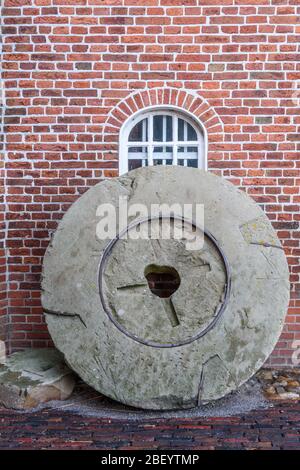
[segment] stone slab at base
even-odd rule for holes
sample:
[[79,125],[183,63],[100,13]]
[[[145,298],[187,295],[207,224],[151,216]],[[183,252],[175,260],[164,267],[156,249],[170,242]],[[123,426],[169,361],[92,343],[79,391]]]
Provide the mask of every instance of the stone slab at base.
[[300,400],[300,367],[296,367],[293,369],[276,370],[266,369],[262,369],[257,375],[258,379],[262,385],[263,390],[266,397],[270,400]]
[[42,403],[52,400],[64,400],[68,398],[73,391],[75,384],[75,377],[71,370],[66,366],[63,359],[63,355],[54,349],[31,349],[19,352],[13,354],[6,359],[5,363],[0,365],[0,404],[6,408],[19,409],[26,409],[35,407]]

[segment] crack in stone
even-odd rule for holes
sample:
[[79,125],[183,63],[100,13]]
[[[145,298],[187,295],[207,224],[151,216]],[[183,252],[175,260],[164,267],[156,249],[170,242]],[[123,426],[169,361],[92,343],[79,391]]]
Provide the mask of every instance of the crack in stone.
[[111,370],[110,371],[110,378],[109,375],[106,369],[105,369],[101,360],[99,356],[96,356],[94,353],[93,357],[95,362],[96,362],[97,366],[101,368],[108,381],[108,382],[112,382],[111,381],[115,384],[114,378],[112,377]]
[[234,383],[237,388],[237,383],[235,379],[233,378],[232,374],[228,368],[225,364],[223,359],[221,358],[219,354],[214,354],[208,358],[202,365],[199,382],[198,388],[197,401],[197,406],[201,406],[203,404],[202,399],[203,388],[204,382],[204,370],[208,363],[215,358],[217,358],[227,372],[229,377]]
[[116,180],[115,180],[119,185],[120,186],[128,192],[128,200],[129,202],[131,198],[137,185],[135,177],[130,176],[126,175],[128,176],[125,176]]
[[275,248],[283,250],[285,249],[281,246],[277,245],[275,245],[265,242],[251,242],[248,244],[255,245],[266,247]]
[[261,280],[276,281],[278,280],[283,281],[284,281],[286,280],[282,277],[257,277],[254,279]]
[[197,405],[198,407],[201,406],[202,400],[201,400],[203,388],[204,376],[204,365],[203,363],[200,375],[199,385],[198,386],[197,401]]
[[128,290],[135,289],[148,286],[147,285],[147,283],[133,283],[135,284],[131,284],[117,287],[117,290],[121,291],[124,290]]
[[261,252],[261,253],[264,257],[271,268],[273,270],[277,272],[278,274],[278,269],[274,263],[268,258],[264,252]]
[[79,319],[82,324],[87,328],[87,326],[80,314],[76,313],[72,313],[59,311],[55,311],[44,308],[45,309],[43,309],[46,314],[62,317],[69,317],[74,318],[74,317]]
[[[251,330],[255,330],[258,328],[255,326],[250,326],[249,323],[250,319],[249,318],[249,313],[248,308],[244,307],[242,310],[238,310],[238,313],[240,317],[242,327],[245,327]],[[244,312],[245,316],[244,318],[243,314]]]
[[159,251],[161,248],[161,244],[159,239],[150,239],[150,243],[156,259],[157,261],[159,258]]
[[202,365],[198,389],[198,393],[197,404],[199,407],[202,403],[202,396],[204,380],[204,369],[210,361],[216,357],[223,363],[223,362],[218,354],[214,354],[205,361]]
[[[112,382],[115,389],[116,392],[118,390],[117,383],[113,375],[111,367],[108,366],[109,374],[108,372],[104,367],[99,355],[93,354],[93,358],[95,362],[98,366],[100,366],[108,381],[110,383]],[[115,395],[115,399],[117,399],[117,395]],[[97,336],[99,337],[98,334]]]

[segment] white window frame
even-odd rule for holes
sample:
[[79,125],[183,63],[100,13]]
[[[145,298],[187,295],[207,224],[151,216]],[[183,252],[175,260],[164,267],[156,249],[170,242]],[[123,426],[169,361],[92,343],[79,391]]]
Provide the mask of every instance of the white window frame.
[[[205,128],[199,119],[198,119],[191,113],[175,106],[167,105],[154,106],[156,107],[151,106],[135,113],[128,119],[123,124],[120,130],[119,143],[119,174],[121,175],[128,172],[128,147],[147,147],[148,151],[148,165],[153,166],[153,151],[154,147],[172,147],[173,151],[173,165],[176,165],[178,156],[177,151],[180,146],[197,146],[198,151],[198,155],[197,159],[198,163],[197,167],[202,169],[207,170],[207,133]],[[153,116],[162,114],[174,116],[173,123],[173,141],[158,142],[150,140],[149,137],[152,136]],[[177,141],[177,128],[178,118],[185,120],[193,127],[197,135],[197,141]],[[144,142],[129,142],[129,135],[134,126],[140,121],[148,117],[148,140]]]

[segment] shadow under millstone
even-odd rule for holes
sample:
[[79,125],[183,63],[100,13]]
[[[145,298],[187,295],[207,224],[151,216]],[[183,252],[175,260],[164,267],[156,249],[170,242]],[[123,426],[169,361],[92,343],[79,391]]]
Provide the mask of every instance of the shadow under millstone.
[[181,410],[159,411],[144,410],[126,406],[102,395],[81,381],[78,382],[71,397],[63,402],[52,401],[38,407],[39,410],[52,410],[64,412],[70,412],[85,416],[104,418],[131,420],[142,420],[150,418],[186,418],[209,417],[222,417],[249,414],[252,410],[267,409],[273,406],[271,402],[265,398],[260,382],[254,377],[236,391],[221,399],[203,406],[194,408]]

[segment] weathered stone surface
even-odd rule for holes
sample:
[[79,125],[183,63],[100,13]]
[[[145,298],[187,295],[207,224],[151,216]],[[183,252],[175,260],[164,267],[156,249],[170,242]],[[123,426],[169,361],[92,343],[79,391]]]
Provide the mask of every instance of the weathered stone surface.
[[52,400],[63,400],[68,398],[71,394],[75,385],[75,378],[73,372],[65,365],[62,355],[57,350],[51,349],[35,349],[33,350],[27,350],[13,354],[6,359],[5,363],[0,366],[0,404],[6,408],[21,409],[25,409],[35,407],[42,403]]
[[[289,299],[289,273],[284,253],[270,223],[258,205],[230,183],[211,174],[196,169],[179,167],[152,167],[139,169],[117,179],[105,181],[87,191],[66,213],[46,253],[43,274],[43,304],[50,332],[57,348],[63,352],[70,366],[91,386],[110,397],[133,406],[156,409],[186,408],[220,398],[238,387],[258,370],[272,351],[280,334]],[[104,299],[100,299],[98,282],[99,262],[108,242],[96,237],[96,227],[99,220],[95,212],[100,204],[109,203],[118,207],[119,196],[127,196],[130,204],[141,203],[150,209],[150,204],[202,203],[205,209],[205,228],[215,237],[227,258],[231,273],[231,290],[228,304],[219,321],[204,335],[186,344],[180,345],[211,324],[224,294],[226,278],[220,254],[206,237],[203,249],[196,252],[187,251],[177,240],[118,241],[109,256],[102,277]],[[170,299],[160,299],[150,291],[144,271],[151,264],[161,267],[167,265],[177,270],[180,276],[180,285]],[[109,306],[111,318],[104,310],[103,301]],[[172,317],[175,309],[177,320]]]
[[[202,251],[187,251],[184,242],[179,240],[122,240],[117,243],[107,262],[104,278],[104,291],[105,299],[115,320],[128,332],[146,342],[151,342],[155,344],[179,344],[196,335],[198,331],[208,326],[212,320],[221,301],[226,280],[222,258],[210,240],[206,238]],[[179,289],[171,296],[172,301],[151,294],[144,272],[145,268],[150,266],[175,266],[181,281]],[[135,312],[133,316],[132,312],[133,302],[135,303]],[[155,220],[154,227],[160,223]]]

